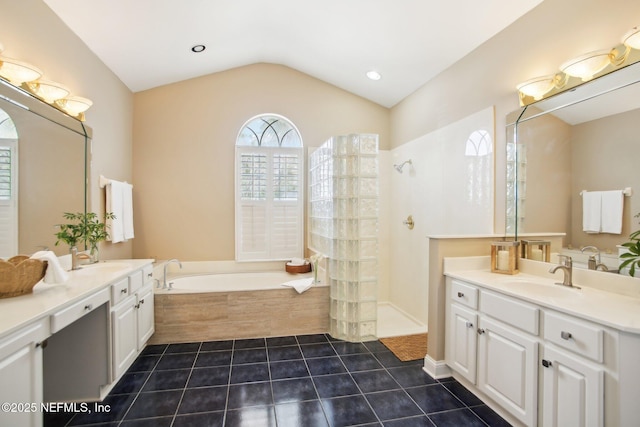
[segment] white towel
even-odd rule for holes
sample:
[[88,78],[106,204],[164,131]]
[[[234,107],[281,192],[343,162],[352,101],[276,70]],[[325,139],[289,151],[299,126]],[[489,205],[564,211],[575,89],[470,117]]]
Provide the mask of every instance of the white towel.
[[125,182],[123,188],[123,211],[122,215],[123,219],[123,232],[124,240],[134,238],[133,217],[132,189],[132,185]]
[[287,282],[286,282],[281,285],[287,287],[291,287],[293,288],[300,294],[304,292],[310,288],[313,284],[313,278],[306,278],[304,279],[300,279]]
[[30,258],[49,262],[48,264],[43,281],[48,284],[65,283],[68,279],[68,274],[64,270],[61,265],[57,257],[54,252],[50,251],[40,251],[33,254]]
[[618,234],[622,234],[622,223],[624,200],[624,195],[622,190],[616,190],[612,191],[603,191],[602,194],[601,221],[601,232],[605,233]]
[[114,243],[125,241],[134,237],[133,220],[132,185],[127,183],[111,180],[106,187],[106,211],[111,213],[116,217],[113,219],[107,219],[107,224],[111,242]]
[[585,191],[582,193],[583,201],[583,231],[590,233],[599,233],[601,229],[601,208],[602,192],[594,191],[596,192],[589,192]]

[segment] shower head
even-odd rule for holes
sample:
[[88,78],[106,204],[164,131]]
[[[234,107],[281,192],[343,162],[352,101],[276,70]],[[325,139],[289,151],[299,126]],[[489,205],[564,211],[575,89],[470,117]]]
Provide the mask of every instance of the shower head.
[[399,172],[401,175],[403,172],[403,168],[405,164],[412,164],[412,162],[410,158],[409,160],[405,161],[402,163],[393,165],[393,166],[397,172]]

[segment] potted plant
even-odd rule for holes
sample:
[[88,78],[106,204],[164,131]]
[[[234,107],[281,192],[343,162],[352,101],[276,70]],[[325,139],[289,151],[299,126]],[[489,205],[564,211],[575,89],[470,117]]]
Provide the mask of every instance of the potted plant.
[[[89,246],[90,252],[91,262],[95,262],[99,261],[98,243],[107,239],[109,236],[107,229],[108,227],[105,222],[101,222],[96,214],[92,212],[84,213],[74,213],[64,212],[63,217],[72,222],[64,224],[58,224],[59,230],[56,234],[57,239],[55,246],[62,242],[67,243],[70,247],[72,253],[79,242],[83,242]],[[114,213],[105,213],[105,219],[115,219]]]
[[[629,272],[630,276],[635,277],[636,267],[640,267],[640,229],[639,229],[629,235],[629,241],[622,244],[622,247],[626,248],[627,252],[620,255],[621,265],[620,263],[619,269],[621,270],[626,267],[629,267]],[[635,215],[636,218],[640,217],[640,213]]]

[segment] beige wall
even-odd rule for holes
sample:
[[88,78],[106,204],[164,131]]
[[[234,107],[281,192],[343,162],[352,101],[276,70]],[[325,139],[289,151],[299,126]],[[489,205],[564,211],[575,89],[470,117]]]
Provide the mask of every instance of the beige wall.
[[[104,193],[98,187],[96,176],[100,174],[116,179],[132,181],[132,112],[133,96],[127,88],[41,0],[0,0],[0,41],[5,47],[4,55],[29,62],[40,68],[48,79],[61,82],[70,88],[74,94],[89,98],[95,103],[86,115],[86,124],[93,129],[93,160],[90,209],[96,212],[104,212]],[[113,244],[103,244],[103,258],[126,258],[132,256],[132,243]]]
[[262,113],[276,113],[288,118],[298,127],[306,147],[316,147],[333,135],[349,133],[375,133],[380,135],[380,148],[389,147],[389,115],[387,109],[304,74],[280,65],[255,64],[145,91],[135,94],[134,123],[134,141],[135,227],[134,256],[164,259],[176,257],[182,260],[234,260],[234,143],[239,130],[249,118]]

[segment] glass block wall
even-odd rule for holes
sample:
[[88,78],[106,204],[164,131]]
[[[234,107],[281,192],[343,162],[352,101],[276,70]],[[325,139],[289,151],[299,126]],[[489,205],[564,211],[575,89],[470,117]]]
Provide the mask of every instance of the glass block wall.
[[309,156],[310,185],[309,234],[309,246],[327,257],[328,276],[331,289],[330,332],[333,337],[354,342],[366,341],[376,339],[377,323],[378,241],[378,135],[354,134],[331,138]]

